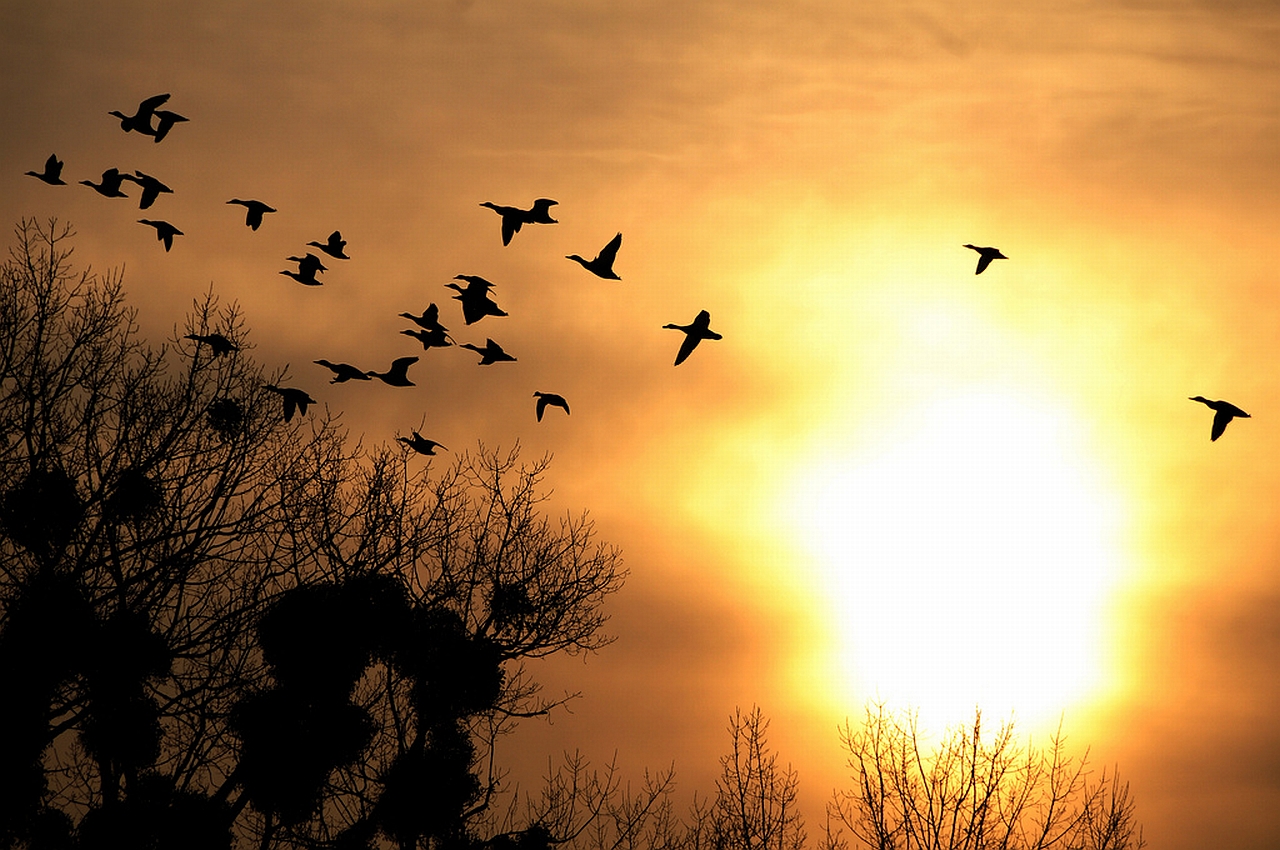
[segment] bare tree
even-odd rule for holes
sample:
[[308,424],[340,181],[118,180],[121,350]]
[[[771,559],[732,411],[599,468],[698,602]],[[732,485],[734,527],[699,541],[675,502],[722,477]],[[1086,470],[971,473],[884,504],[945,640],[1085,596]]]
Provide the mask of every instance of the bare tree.
[[971,723],[951,730],[930,750],[914,713],[893,714],[880,705],[868,709],[861,729],[845,728],[842,735],[856,787],[836,795],[832,807],[837,820],[849,829],[858,845],[883,850],[984,850],[995,847],[1010,850],[1129,850],[1144,846],[1127,783],[1121,783],[1115,771],[1094,775],[1089,769],[1087,752],[1079,758],[1069,756],[1060,730],[1044,751],[1017,741],[1012,723],[1002,724],[992,736],[984,736],[980,711]]
[[[115,847],[124,839],[160,847],[468,846],[485,839],[491,801],[501,779],[494,747],[517,719],[548,711],[570,697],[542,698],[522,662],[553,653],[591,651],[607,642],[601,605],[624,579],[617,550],[597,542],[587,516],[548,521],[542,482],[548,464],[481,448],[439,471],[402,449],[353,445],[326,411],[286,418],[276,387],[289,376],[258,367],[239,311],[206,297],[166,346],[145,345],[125,304],[119,275],[72,270],[69,227],[23,221],[0,275],[0,690],[0,845]],[[523,837],[534,825],[516,825],[503,834]]]

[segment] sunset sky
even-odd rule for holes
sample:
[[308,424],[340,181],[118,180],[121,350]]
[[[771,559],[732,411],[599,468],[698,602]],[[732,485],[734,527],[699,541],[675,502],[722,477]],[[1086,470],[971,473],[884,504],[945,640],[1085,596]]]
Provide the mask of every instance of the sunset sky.
[[[56,216],[75,225],[78,264],[121,269],[144,335],[162,342],[207,291],[243,308],[256,357],[336,412],[369,444],[417,429],[450,448],[435,464],[482,443],[551,455],[552,512],[590,510],[601,538],[622,548],[630,580],[609,606],[614,644],[590,659],[553,659],[538,670],[550,693],[584,692],[552,725],[529,722],[505,746],[516,775],[531,778],[566,747],[605,763],[614,753],[629,776],[675,764],[682,795],[711,792],[733,708],[759,705],[771,720],[771,743],[797,769],[812,833],[833,788],[847,786],[836,728],[874,699],[914,706],[937,727],[965,719],[977,705],[1042,740],[1061,721],[1070,741],[1130,782],[1151,848],[1264,847],[1280,836],[1280,158],[1280,7],[1271,2],[899,2],[437,2],[37,3],[0,2],[0,224]],[[432,300],[459,341],[496,340],[519,360],[480,368],[470,351],[421,348],[398,332]],[[111,166],[153,174],[175,190],[143,213],[131,199],[105,199],[81,185]],[[188,120],[157,145],[108,116],[162,91]],[[310,289],[277,274],[292,255],[339,228],[350,253]],[[488,277],[507,316],[465,326],[445,284],[460,272]],[[415,353],[414,388],[329,383],[317,357],[377,369]],[[504,248],[498,217],[479,202],[523,206],[552,197],[557,225],[528,225]],[[564,255],[592,256],[620,230],[619,283],[595,278]],[[673,368],[682,325],[704,308],[719,334]],[[1211,413],[1191,396],[1228,400],[1252,414],[1210,442]],[[254,233],[228,198],[258,198],[277,208]],[[534,390],[564,394],[573,410],[534,421]],[[138,218],[164,218],[184,231],[168,254]],[[66,163],[60,188],[26,177],[53,152]],[[1007,254],[978,277],[968,243]]]

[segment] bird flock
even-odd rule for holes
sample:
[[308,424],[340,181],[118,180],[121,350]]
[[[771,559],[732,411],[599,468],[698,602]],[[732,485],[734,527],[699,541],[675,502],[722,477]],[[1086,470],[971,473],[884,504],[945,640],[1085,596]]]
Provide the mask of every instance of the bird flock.
[[[417,340],[425,350],[454,346],[479,354],[481,367],[517,360],[496,341],[487,337],[483,346],[456,342],[441,322],[439,306],[432,301],[419,316],[406,311],[399,314],[417,327],[399,332]],[[131,116],[115,109],[107,113],[119,119],[122,131],[149,136],[158,144],[186,117],[162,108],[171,96],[166,92],[143,99]],[[486,318],[508,316],[493,298],[495,283],[476,275],[460,274],[444,286],[455,291],[452,299],[460,302],[463,321],[468,327]],[[173,190],[157,178],[140,170],[123,171],[113,167],[103,171],[98,181],[78,181],[106,198],[128,198],[122,187],[127,180],[140,187],[139,210],[149,210],[162,194],[173,194]],[[421,358],[413,355],[394,359],[384,372],[321,359],[312,362],[332,372],[331,383],[377,378],[392,387],[414,387],[407,370]],[[550,213],[558,201],[538,197],[528,209],[486,202],[479,204],[500,216],[502,245],[507,247],[525,225],[559,223]],[[710,313],[704,309],[688,324],[669,323],[661,326],[684,334],[673,364],[679,367],[703,340],[721,340],[722,335],[710,329]],[[591,260],[574,253],[566,256],[600,279],[621,281],[614,267],[623,239],[620,231]],[[286,258],[297,267],[278,272],[305,286],[323,286],[321,275],[329,270],[321,257],[309,250]],[[1249,414],[1230,402],[1195,396],[1189,399],[1204,404],[1214,411],[1210,439],[1216,441],[1234,418],[1249,418]],[[305,390],[268,384],[264,388],[281,396],[285,422],[315,402]],[[245,207],[245,225],[255,232],[262,227],[265,215],[279,210],[260,200],[233,198],[225,203]],[[340,230],[334,230],[324,242],[316,240],[305,243],[331,260],[350,260]],[[209,347],[215,358],[240,350],[235,342],[218,333],[192,334],[185,337]],[[41,170],[24,173],[54,187],[67,185],[62,176],[64,163],[51,153]],[[186,235],[172,223],[161,219],[138,219],[139,223],[153,228],[166,253],[172,250],[175,237]],[[557,407],[569,415],[569,403],[560,394],[535,391],[535,416],[540,423],[548,407]],[[412,430],[412,437],[397,436],[397,440],[416,453],[431,455],[444,446]],[[963,244],[978,254],[975,274],[983,274],[994,260],[1009,259],[999,248]]]

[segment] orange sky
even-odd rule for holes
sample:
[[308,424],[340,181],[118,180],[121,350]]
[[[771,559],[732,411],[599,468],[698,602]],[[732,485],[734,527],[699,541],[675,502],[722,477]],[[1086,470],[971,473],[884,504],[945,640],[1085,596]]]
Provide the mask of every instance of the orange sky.
[[[1275,498],[1280,482],[1276,251],[1280,101],[1280,11],[1264,2],[946,4],[925,0],[857,11],[844,3],[220,3],[200,12],[145,3],[0,3],[1,217],[57,215],[78,227],[77,259],[100,270],[122,266],[143,329],[161,339],[208,288],[243,306],[262,362],[291,365],[291,378],[373,442],[418,426],[453,450],[520,441],[530,456],[552,451],[556,509],[590,509],[602,538],[622,546],[632,576],[611,606],[616,643],[595,658],[548,663],[544,681],[585,696],[549,728],[528,724],[510,744],[513,764],[526,772],[567,746],[638,772],[675,763],[684,793],[709,792],[733,707],[759,704],[772,719],[773,743],[798,769],[812,824],[842,774],[835,726],[876,696],[909,698],[942,720],[975,700],[1039,733],[1062,717],[1069,736],[1130,779],[1153,848],[1255,848],[1280,833],[1280,629]],[[492,335],[520,360],[479,370],[464,351],[432,350],[414,368],[415,390],[329,385],[316,357],[377,367],[413,351],[395,314],[447,301],[443,284],[460,272],[489,277],[508,316],[454,331],[474,343]],[[74,183],[114,166],[146,170],[176,189],[151,210],[187,232],[165,255],[132,200],[107,200]],[[277,275],[284,256],[339,228],[353,257],[310,290]],[[108,114],[163,90],[189,119],[159,145],[122,131]],[[558,226],[529,226],[502,248],[497,217],[477,203],[522,204],[555,197]],[[722,335],[673,370],[678,334],[660,327],[704,310]],[[563,256],[593,252],[621,230],[620,283],[596,280]],[[1254,415],[1209,442],[1210,413],[1187,396],[1229,399]],[[562,392],[574,414],[534,423],[532,390]],[[258,197],[280,209],[254,234],[229,197]],[[66,161],[67,187],[51,188],[28,177],[52,151]],[[966,242],[1001,247],[1008,256],[978,277]]]

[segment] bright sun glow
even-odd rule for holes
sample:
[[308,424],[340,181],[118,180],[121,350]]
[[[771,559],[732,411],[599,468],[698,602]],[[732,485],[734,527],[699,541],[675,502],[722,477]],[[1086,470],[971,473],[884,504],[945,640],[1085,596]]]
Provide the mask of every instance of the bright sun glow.
[[976,705],[996,717],[1015,712],[1022,726],[1054,723],[1062,712],[1103,687],[1107,665],[1102,643],[1105,607],[1118,572],[1117,506],[1072,427],[1071,413],[1005,387],[975,386],[937,396],[899,412],[891,437],[854,455],[829,457],[799,480],[792,502],[797,530],[817,561],[820,583],[840,637],[839,675],[849,692],[832,696],[857,704],[873,698],[918,709],[925,720],[952,724],[971,715]]

